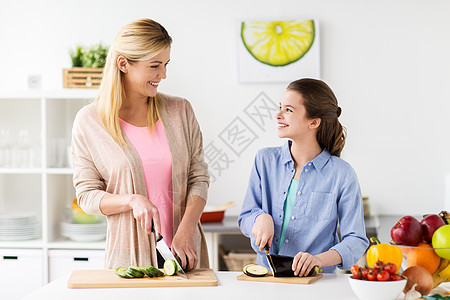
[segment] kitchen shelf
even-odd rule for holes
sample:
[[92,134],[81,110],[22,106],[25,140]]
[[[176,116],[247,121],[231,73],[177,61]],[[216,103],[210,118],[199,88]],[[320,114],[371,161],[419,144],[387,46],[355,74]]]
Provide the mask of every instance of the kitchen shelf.
[[0,241],[0,249],[12,248],[29,249],[35,249],[44,248],[44,243],[42,239],[33,239],[35,240],[17,241]]
[[100,250],[104,250],[105,248],[105,241],[93,242],[77,242],[66,240],[59,240],[61,241],[55,240],[57,241],[50,242],[47,244],[47,248],[50,249],[81,249]]
[[[27,268],[28,272],[41,272],[34,277],[39,279],[38,285],[46,284],[56,274],[50,274],[49,260],[51,251],[67,251],[69,257],[71,252],[78,251],[96,251],[96,260],[99,253],[104,256],[105,241],[93,242],[74,242],[63,237],[60,233],[60,223],[67,220],[72,200],[75,196],[72,180],[73,172],[69,162],[69,150],[72,126],[75,115],[81,108],[94,100],[97,94],[98,90],[74,89],[50,91],[41,90],[19,91],[0,91],[0,214],[5,214],[21,211],[29,211],[34,213],[41,227],[41,237],[33,240],[5,241],[0,241],[0,250],[10,256],[17,252],[18,259],[14,264],[20,265],[22,256],[25,260],[34,258],[42,266],[34,271]],[[0,261],[0,268],[7,266],[12,263],[1,256]],[[6,147],[2,141],[7,141]],[[8,285],[8,281],[3,284]]]
[[32,168],[28,169],[20,168],[0,168],[0,174],[40,174],[42,173],[42,169],[38,168]]
[[49,168],[44,171],[48,174],[68,174],[72,175],[73,173],[73,169],[69,168]]

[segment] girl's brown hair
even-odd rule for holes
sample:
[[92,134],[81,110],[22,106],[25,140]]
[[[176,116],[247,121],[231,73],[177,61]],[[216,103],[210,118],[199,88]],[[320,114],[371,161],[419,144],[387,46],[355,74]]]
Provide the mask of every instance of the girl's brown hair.
[[318,118],[322,120],[315,135],[320,146],[325,149],[331,154],[339,157],[344,147],[346,138],[346,131],[337,118],[341,115],[341,109],[338,105],[337,99],[330,87],[325,83],[323,81],[309,78],[304,78],[290,83],[287,88],[289,90],[295,91],[302,95],[307,115],[309,119]]

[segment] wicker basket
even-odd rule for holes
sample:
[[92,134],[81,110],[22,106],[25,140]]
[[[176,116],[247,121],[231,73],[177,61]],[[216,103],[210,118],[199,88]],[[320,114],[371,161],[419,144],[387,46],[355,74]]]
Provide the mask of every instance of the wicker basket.
[[242,271],[243,267],[248,264],[256,263],[256,254],[250,249],[240,250],[242,249],[235,250],[231,250],[227,252],[223,246],[224,245],[219,245],[219,250],[220,254],[224,260],[226,266],[229,271]]
[[78,68],[63,69],[63,88],[99,88],[102,78],[103,68],[82,68],[76,67]]

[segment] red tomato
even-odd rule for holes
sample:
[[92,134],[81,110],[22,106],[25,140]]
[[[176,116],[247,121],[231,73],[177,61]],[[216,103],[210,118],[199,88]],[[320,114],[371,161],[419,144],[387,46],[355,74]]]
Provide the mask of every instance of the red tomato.
[[379,273],[377,273],[376,277],[378,281],[388,281],[390,279],[390,275],[386,270],[385,272],[384,270]]
[[357,265],[353,265],[350,270],[352,274],[352,277],[356,279],[361,279],[362,277],[362,272],[361,272],[359,267]]
[[375,273],[373,269],[369,269],[367,277],[369,281],[376,281],[377,279],[377,274]]
[[395,263],[389,263],[385,265],[384,270],[388,272],[390,274],[396,274],[397,270],[397,267]]
[[353,275],[358,274],[356,273],[360,272],[360,269],[357,265],[353,265],[350,270],[352,274]]
[[390,280],[392,281],[396,281],[404,279],[398,274],[391,274],[390,276]]
[[379,260],[374,264],[374,268],[381,269],[386,265],[381,261]]
[[369,268],[361,268],[362,278],[368,279]]

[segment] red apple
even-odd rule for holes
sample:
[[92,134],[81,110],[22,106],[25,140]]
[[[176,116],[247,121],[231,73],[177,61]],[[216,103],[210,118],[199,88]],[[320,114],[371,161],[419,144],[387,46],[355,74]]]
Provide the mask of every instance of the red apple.
[[438,215],[436,214],[430,214],[423,218],[420,223],[421,223],[423,235],[423,239],[428,243],[432,243],[432,237],[434,233],[437,229],[445,224],[444,220]]
[[421,223],[415,218],[411,216],[404,216],[392,227],[391,232],[391,237],[393,241],[397,244],[402,245],[415,246],[423,240]]

